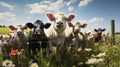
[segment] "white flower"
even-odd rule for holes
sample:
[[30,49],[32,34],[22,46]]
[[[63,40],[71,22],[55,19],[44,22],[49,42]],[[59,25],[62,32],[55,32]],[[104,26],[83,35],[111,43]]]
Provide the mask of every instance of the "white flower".
[[15,65],[14,64],[10,64],[7,66],[11,67],[15,67]]
[[9,60],[5,60],[3,63],[3,66],[8,67],[9,67],[9,65],[13,63],[13,62]]
[[90,48],[85,48],[85,50],[89,52],[89,51],[93,50]]
[[98,62],[101,62],[105,60],[102,58],[97,59]]
[[32,67],[39,67],[37,63],[33,63],[29,66]]
[[102,57],[106,56],[106,53],[100,53],[95,57]]
[[85,63],[88,64],[98,64],[100,62],[104,61],[104,59],[100,58],[99,59],[95,58],[90,58],[92,59],[87,59],[89,60]]
[[96,58],[90,58],[92,59],[87,59],[89,60],[85,63],[88,64],[97,64],[98,63]]

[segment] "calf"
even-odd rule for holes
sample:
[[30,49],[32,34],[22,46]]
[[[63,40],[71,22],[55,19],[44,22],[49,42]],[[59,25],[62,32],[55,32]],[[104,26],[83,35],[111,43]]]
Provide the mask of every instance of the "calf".
[[3,60],[8,59],[10,59],[9,53],[10,53],[12,47],[11,44],[10,39],[12,38],[8,35],[1,35],[0,38],[0,45],[3,58]]
[[94,36],[95,34],[95,42],[99,42],[102,38],[102,32],[106,30],[105,29],[97,28],[99,29],[94,29],[95,33]]
[[23,30],[27,29],[27,26],[19,25],[14,26],[12,25],[7,26],[10,27],[8,28],[14,32],[11,34],[13,37],[11,41],[12,45],[12,49],[16,50],[17,48],[20,52],[20,49],[25,49],[25,53],[27,54],[28,49],[27,45],[28,37],[25,31]]
[[55,15],[54,15],[51,13],[47,13],[46,15],[51,22],[52,23],[50,27],[47,29],[45,29],[45,33],[48,39],[49,39],[49,43],[50,51],[52,51],[52,45],[56,46],[57,47],[57,51],[61,50],[62,47],[64,43],[65,39],[65,31],[69,28],[66,28],[68,23],[68,21],[72,21],[75,16],[75,15],[72,14],[67,17],[67,15],[66,17],[64,13],[58,13]]
[[[75,22],[69,27],[68,28],[65,32],[66,39],[65,40],[65,45],[68,44],[66,45],[70,44],[74,45],[73,44],[77,47],[78,43],[78,33],[79,33],[81,28],[84,28],[88,25],[86,23],[82,24],[79,23],[81,22]],[[73,43],[73,41],[74,41],[74,42]]]
[[[32,55],[36,55],[38,51],[39,53],[40,49],[41,48],[44,50],[42,51],[46,53],[46,49],[48,45],[48,41],[46,36],[44,32],[44,28],[48,28],[51,24],[50,23],[42,24],[44,23],[40,20],[37,20],[34,24],[30,23],[26,23],[26,25],[30,28],[28,29],[32,29],[30,30],[29,39],[29,53],[32,58]],[[32,51],[32,52],[31,53],[31,51]]]

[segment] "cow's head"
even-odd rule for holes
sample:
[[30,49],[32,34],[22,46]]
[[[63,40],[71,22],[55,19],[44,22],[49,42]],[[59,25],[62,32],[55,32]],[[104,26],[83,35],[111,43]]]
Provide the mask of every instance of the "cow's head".
[[37,20],[34,24],[30,23],[26,23],[27,26],[31,29],[32,29],[32,33],[35,35],[40,35],[44,34],[44,28],[49,28],[51,24],[50,23],[42,24],[44,23],[40,20]]
[[95,32],[99,35],[101,35],[103,31],[107,30],[104,28],[105,29],[97,28],[99,29],[94,29]]
[[66,27],[67,20],[68,21],[72,21],[74,19],[75,15],[71,14],[67,17],[66,18],[65,14],[61,13],[57,13],[55,16],[51,13],[47,13],[46,15],[50,21],[54,22],[54,28],[57,29],[63,29],[63,31]]
[[79,31],[80,33],[81,28],[84,28],[88,25],[85,23],[81,24],[78,20],[78,22],[73,23],[74,28],[74,32],[78,33]]
[[8,26],[10,30],[14,31],[17,35],[23,35],[24,33],[24,29],[28,29],[27,28],[26,24],[25,26],[21,25],[17,25],[15,26],[11,25],[9,26]]
[[0,38],[1,41],[3,46],[5,46],[9,45],[10,41],[9,43],[10,37],[9,35],[1,35]]

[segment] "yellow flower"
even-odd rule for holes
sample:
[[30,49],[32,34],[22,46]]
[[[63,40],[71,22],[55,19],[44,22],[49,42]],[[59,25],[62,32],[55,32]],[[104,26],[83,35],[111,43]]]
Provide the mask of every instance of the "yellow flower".
[[29,66],[32,67],[39,67],[37,63],[33,63]]
[[106,56],[106,53],[100,53],[95,57],[102,57]]
[[78,51],[81,51],[83,49],[79,48],[78,47]]
[[8,65],[12,64],[13,62],[9,60],[5,60],[3,63],[3,66],[8,67]]
[[74,64],[72,67],[76,67]]
[[89,51],[93,50],[90,48],[85,48],[85,50],[89,52]]

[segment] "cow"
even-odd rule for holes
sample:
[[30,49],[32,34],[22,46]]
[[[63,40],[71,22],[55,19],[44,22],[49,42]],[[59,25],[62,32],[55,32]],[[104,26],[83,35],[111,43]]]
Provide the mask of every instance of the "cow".
[[107,29],[103,28],[105,29],[97,28],[99,29],[94,29],[95,33],[94,32],[95,38],[95,42],[100,42],[102,38],[102,32],[103,32]]
[[[48,45],[48,41],[46,36],[44,32],[44,28],[48,29],[47,28],[52,24],[50,23],[48,23],[44,24],[41,20],[38,20],[33,23],[29,22],[30,23],[26,23],[27,27],[30,29],[29,38],[29,54],[32,58],[32,54],[33,56],[36,55],[40,50],[41,47],[45,56]],[[31,53],[31,51],[32,51],[32,52]]]
[[2,54],[3,60],[10,59],[10,58],[9,54],[12,48],[11,41],[10,43],[11,36],[7,35],[1,35],[0,38],[0,45]]
[[14,25],[9,25],[8,28],[12,31],[14,32],[9,35],[13,36],[11,40],[12,45],[12,49],[15,50],[19,49],[18,50],[19,52],[22,48],[23,49],[25,50],[25,54],[28,55],[28,48],[27,44],[28,40],[28,36],[24,30],[28,29],[27,28],[27,26],[25,25],[20,25],[12,26]]
[[[65,45],[71,45],[75,47],[76,50],[78,46],[78,42],[79,38],[78,39],[79,36],[78,35],[82,27],[83,28],[84,28],[88,25],[85,23],[82,24],[78,21],[73,23],[69,26],[71,27],[67,27],[70,28],[66,30],[65,33],[66,38],[65,39]],[[69,22],[69,24],[70,24],[70,23]]]
[[58,13],[54,15],[51,13],[46,13],[46,17],[48,18],[49,21],[50,19],[51,25],[48,29],[45,29],[45,33],[47,37],[49,40],[49,44],[50,52],[52,52],[52,46],[56,46],[57,47],[57,51],[61,51],[61,49],[64,43],[65,39],[65,32],[68,28],[67,29],[68,22],[72,21],[74,19],[75,15],[73,14],[69,14],[71,15],[67,16],[63,13],[59,12]]

